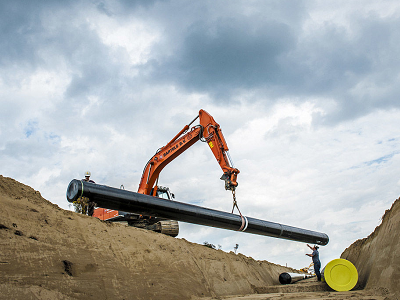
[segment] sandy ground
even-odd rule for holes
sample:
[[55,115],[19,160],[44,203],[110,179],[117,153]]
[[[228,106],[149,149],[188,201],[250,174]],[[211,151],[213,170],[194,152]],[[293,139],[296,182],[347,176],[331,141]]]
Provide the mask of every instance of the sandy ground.
[[315,278],[301,281],[287,286],[277,285],[266,287],[264,289],[264,293],[258,294],[252,294],[240,296],[229,296],[214,298],[210,297],[204,298],[198,298],[202,300],[226,299],[233,300],[258,300],[299,299],[315,300],[318,299],[351,299],[382,300],[397,299],[395,294],[390,292],[387,288],[380,288],[357,290],[342,292],[336,292],[329,288],[325,283],[317,282]]
[[[118,224],[112,224],[64,210],[42,198],[39,192],[12,179],[0,176],[0,299],[351,299],[395,299],[399,292],[399,257],[397,253],[399,225],[399,199],[385,215],[382,225],[368,238],[349,247],[343,254],[361,269],[362,287],[366,289],[342,293],[332,291],[323,283],[317,282],[313,279],[305,280],[289,286],[279,285],[278,278],[280,273],[294,270],[265,261],[258,261],[240,254],[228,253],[160,234]],[[390,257],[382,251],[382,241],[391,242]],[[364,256],[362,262],[351,256],[361,250]],[[365,270],[361,266],[375,257]],[[389,278],[383,276],[395,276],[392,283],[387,283]],[[377,258],[384,254],[382,261]],[[397,235],[393,240],[394,231]]]

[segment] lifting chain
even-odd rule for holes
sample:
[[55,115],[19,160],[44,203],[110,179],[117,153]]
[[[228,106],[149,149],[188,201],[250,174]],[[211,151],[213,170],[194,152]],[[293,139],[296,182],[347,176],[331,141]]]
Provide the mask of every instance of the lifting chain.
[[235,190],[232,190],[233,199],[233,203],[232,214],[233,212],[235,207],[236,207],[238,211],[241,218],[242,223],[238,231],[245,231],[247,229],[248,225],[248,221],[246,217],[242,215],[242,214],[238,206],[236,198]]
[[236,207],[241,217],[242,215],[238,206],[236,198],[235,190],[232,190],[233,200],[233,206],[231,214],[232,213],[233,213],[235,207]]

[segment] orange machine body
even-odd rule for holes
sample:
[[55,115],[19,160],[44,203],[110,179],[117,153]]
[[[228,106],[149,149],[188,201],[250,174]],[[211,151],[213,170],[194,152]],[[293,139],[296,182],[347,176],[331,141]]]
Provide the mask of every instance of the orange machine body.
[[[219,125],[210,114],[203,110],[200,110],[198,115],[191,123],[187,125],[169,142],[163,147],[159,149],[153,157],[151,157],[145,167],[139,184],[138,193],[156,196],[158,187],[157,184],[158,178],[163,168],[198,141],[200,140],[207,143],[220,166],[223,172],[221,179],[225,180],[225,189],[234,191],[238,185],[237,180],[237,176],[240,171],[232,166],[228,152],[228,147]],[[117,211],[100,208],[96,208],[93,216],[103,220],[110,220],[119,216],[119,212]],[[190,125],[199,117],[199,124],[190,128]]]
[[[159,149],[155,155],[149,160],[143,172],[138,190],[139,193],[151,195],[156,195],[157,188],[156,183],[158,177],[163,168],[195,143],[200,140],[207,142],[211,150],[224,173],[223,178],[226,184],[225,188],[229,190],[234,190],[237,186],[237,177],[239,170],[231,166],[228,155],[228,147],[219,125],[210,114],[201,109],[198,116],[188,125],[185,126],[172,140],[163,147]],[[199,125],[190,128],[190,124],[192,123],[199,117]]]
[[101,220],[109,220],[111,219],[119,216],[119,212],[115,210],[108,209],[102,208],[97,208],[94,210],[93,217],[99,218]]

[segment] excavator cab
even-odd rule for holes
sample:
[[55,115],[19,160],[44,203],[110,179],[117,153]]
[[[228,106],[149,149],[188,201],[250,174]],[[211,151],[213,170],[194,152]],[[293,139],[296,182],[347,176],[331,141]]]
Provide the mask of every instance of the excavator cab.
[[[173,200],[175,197],[176,196],[172,193],[171,193],[169,188],[167,187],[158,186],[157,189],[157,194],[156,196],[163,199],[169,200]],[[153,189],[151,193],[152,195],[153,193]]]

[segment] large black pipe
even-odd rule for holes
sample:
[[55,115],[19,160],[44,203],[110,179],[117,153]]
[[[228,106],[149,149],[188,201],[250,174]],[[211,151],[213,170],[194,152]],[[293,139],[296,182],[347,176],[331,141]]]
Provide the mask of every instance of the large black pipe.
[[279,280],[281,284],[289,284],[305,279],[310,278],[316,276],[314,275],[308,274],[294,273],[290,273],[284,272],[286,273],[281,273],[279,277]]
[[326,234],[308,230],[257,219],[249,217],[243,217],[230,213],[214,210],[180,202],[167,200],[138,193],[74,179],[69,184],[66,195],[69,202],[73,202],[82,195],[95,202],[97,206],[104,208],[158,217],[219,228],[238,231],[239,230],[249,233],[321,245],[325,245],[329,242],[329,238]]

